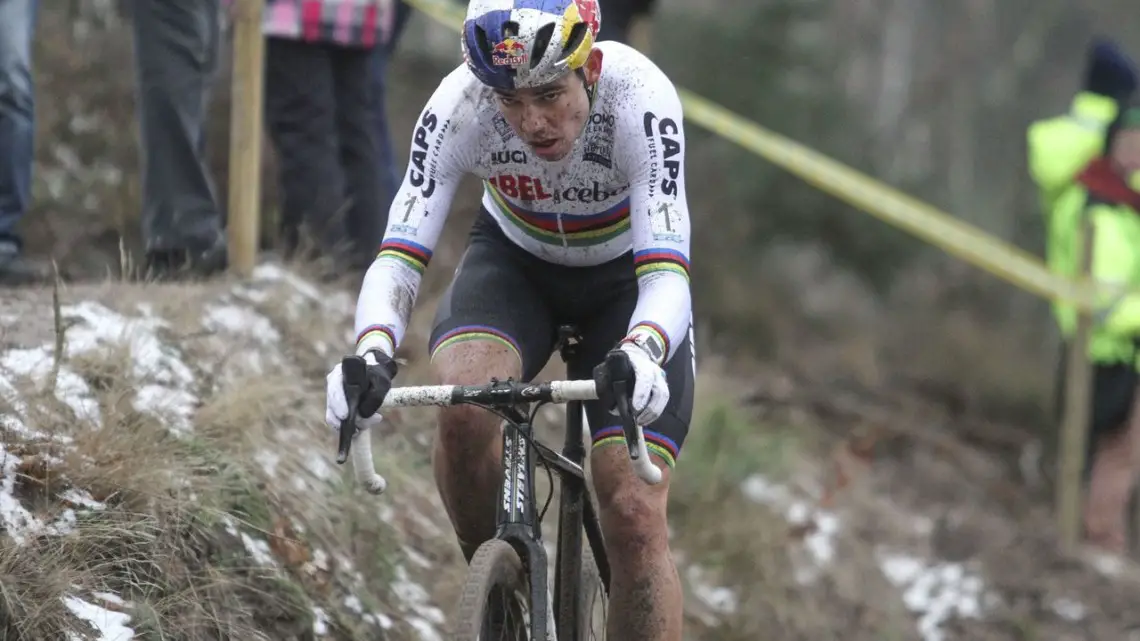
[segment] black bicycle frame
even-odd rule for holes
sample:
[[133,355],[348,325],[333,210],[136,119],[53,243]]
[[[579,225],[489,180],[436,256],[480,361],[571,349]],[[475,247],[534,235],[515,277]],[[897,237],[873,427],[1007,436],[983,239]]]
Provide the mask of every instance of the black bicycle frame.
[[[530,581],[532,618],[531,623],[531,639],[545,639],[548,616],[554,616],[558,639],[576,641],[580,635],[578,615],[582,572],[582,534],[584,530],[607,596],[610,583],[610,572],[599,521],[587,487],[583,465],[587,451],[583,439],[583,404],[580,400],[566,403],[566,432],[562,455],[533,439],[533,427],[528,417],[516,407],[498,408],[514,427],[509,426],[503,430],[502,466],[504,478],[497,507],[497,537],[510,543],[523,559]],[[547,612],[547,553],[542,543],[541,524],[536,514],[534,479],[536,451],[543,465],[559,475],[561,493],[553,601],[554,613]],[[560,331],[560,352],[565,362],[574,355],[574,332],[564,326]]]

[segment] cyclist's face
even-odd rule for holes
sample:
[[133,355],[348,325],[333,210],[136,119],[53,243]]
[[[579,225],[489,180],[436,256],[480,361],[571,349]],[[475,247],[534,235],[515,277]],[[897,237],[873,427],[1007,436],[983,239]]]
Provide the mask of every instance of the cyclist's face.
[[602,53],[595,48],[591,53],[583,70],[585,81],[577,73],[568,73],[558,80],[540,87],[497,92],[500,111],[514,130],[536,155],[545,160],[552,161],[564,158],[571,150],[589,115],[590,105],[586,87],[594,84],[600,75]]
[[1136,172],[1140,172],[1140,128],[1133,128],[1120,129],[1113,141],[1112,158],[1126,178]]

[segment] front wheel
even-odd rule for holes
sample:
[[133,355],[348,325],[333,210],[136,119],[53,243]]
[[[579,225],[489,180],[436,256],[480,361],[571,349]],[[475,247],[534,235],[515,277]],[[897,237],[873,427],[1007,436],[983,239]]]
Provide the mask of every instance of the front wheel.
[[529,604],[529,581],[517,552],[508,542],[497,539],[492,539],[483,543],[472,558],[458,604],[455,631],[451,638],[457,641],[531,641],[529,630],[530,609]]
[[592,554],[583,554],[582,579],[580,586],[580,602],[579,619],[580,641],[601,641],[606,639],[606,628],[608,621],[608,601],[602,581]]

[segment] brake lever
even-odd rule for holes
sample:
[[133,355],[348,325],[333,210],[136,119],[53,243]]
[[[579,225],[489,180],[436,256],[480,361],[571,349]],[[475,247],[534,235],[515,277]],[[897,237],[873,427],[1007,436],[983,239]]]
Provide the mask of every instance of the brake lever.
[[627,381],[621,380],[612,382],[615,397],[615,403],[622,421],[622,427],[625,438],[630,459],[638,476],[648,484],[654,485],[660,482],[662,478],[661,470],[650,460],[644,438],[643,430],[638,427],[632,416],[631,400],[626,388]]
[[342,377],[346,399],[349,411],[347,416],[341,423],[339,430],[339,445],[337,459],[337,464],[344,464],[348,457],[352,442],[357,430],[358,407],[359,399],[362,394],[367,375],[366,368],[367,364],[361,356],[350,356],[343,359],[342,364]]

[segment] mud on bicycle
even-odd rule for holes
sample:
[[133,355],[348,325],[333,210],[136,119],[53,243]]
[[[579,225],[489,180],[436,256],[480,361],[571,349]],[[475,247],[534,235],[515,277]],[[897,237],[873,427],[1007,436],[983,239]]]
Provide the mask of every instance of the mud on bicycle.
[[[478,548],[470,563],[454,616],[453,640],[472,641],[560,639],[577,641],[603,638],[610,580],[610,570],[597,513],[586,484],[583,402],[599,399],[618,410],[631,462],[638,476],[651,485],[661,481],[661,471],[650,461],[642,430],[633,419],[629,401],[633,380],[632,372],[603,368],[594,380],[553,381],[533,383],[494,379],[483,385],[446,385],[393,387],[386,396],[381,408],[471,404],[495,413],[504,420],[502,451],[503,486],[497,507],[496,534]],[[351,451],[356,478],[373,494],[384,492],[387,483],[375,470],[369,436],[356,426],[356,397],[364,384],[366,363],[361,356],[345,357],[342,367],[350,414],[341,426],[337,463],[343,464]],[[544,404],[566,404],[565,439],[561,453],[534,439],[534,419]],[[541,532],[542,521],[554,495],[553,473],[560,479],[560,503],[553,588],[548,590],[548,559]],[[560,326],[557,348],[564,362],[571,360],[580,337],[573,325]],[[537,509],[534,476],[537,464],[546,469],[551,488],[540,513]],[[588,545],[588,554],[583,554],[583,531]],[[597,590],[588,592],[590,586],[600,587],[600,603]],[[594,610],[601,608],[600,622]]]

